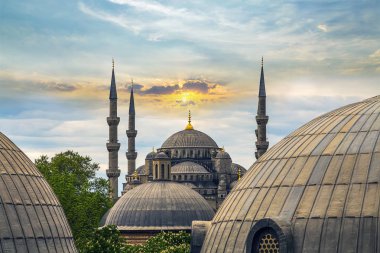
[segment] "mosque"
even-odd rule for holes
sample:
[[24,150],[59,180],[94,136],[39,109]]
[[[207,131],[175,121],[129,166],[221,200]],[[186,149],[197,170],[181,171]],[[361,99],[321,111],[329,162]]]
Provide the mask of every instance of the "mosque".
[[[123,188],[122,194],[124,194],[138,185],[150,182],[155,178],[159,180],[163,179],[183,184],[194,190],[203,196],[210,205],[216,210],[227,195],[237,182],[240,177],[246,173],[246,169],[237,163],[233,163],[229,154],[222,148],[207,134],[195,129],[191,122],[191,115],[189,110],[188,121],[186,127],[181,131],[175,133],[165,140],[161,146],[156,152],[154,150],[145,156],[145,164],[136,168],[136,163],[137,153],[135,147],[137,132],[135,125],[135,116],[136,118],[134,95],[132,82],[129,107],[129,118],[128,129],[126,132],[128,139],[128,151],[126,154],[128,161],[128,173]],[[120,147],[117,137],[117,128],[120,120],[117,114],[117,93],[114,69],[113,64],[110,89],[110,114],[107,120],[109,127],[109,141],[106,146],[109,152],[109,168],[106,173],[109,178],[112,197],[115,202],[118,198],[118,178],[120,174],[118,167],[118,151]],[[266,98],[263,66],[262,65],[259,90],[259,99],[258,114],[256,118],[258,125],[256,132],[258,139],[256,143],[257,150],[256,157],[261,156],[267,149],[269,144],[266,139],[266,125],[268,121],[268,117],[266,114]]]

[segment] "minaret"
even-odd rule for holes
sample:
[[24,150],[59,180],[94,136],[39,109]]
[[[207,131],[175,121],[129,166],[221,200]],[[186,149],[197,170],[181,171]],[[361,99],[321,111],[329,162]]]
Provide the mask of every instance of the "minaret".
[[126,132],[128,139],[128,151],[126,154],[126,156],[128,160],[128,176],[132,176],[136,168],[136,163],[137,153],[135,150],[135,138],[137,134],[137,132],[135,129],[135,108],[134,104],[133,85],[133,81],[132,79],[131,91],[130,95],[129,116],[129,124],[128,129]]
[[257,139],[256,144],[257,151],[255,153],[256,159],[257,159],[265,153],[268,148],[269,144],[267,140],[266,133],[266,126],[269,118],[266,114],[266,99],[265,82],[264,77],[263,62],[263,58],[262,58],[260,82],[258,100],[258,107],[256,119],[257,124],[257,128],[255,132],[256,134]]
[[107,117],[107,122],[109,126],[109,141],[106,145],[109,153],[109,169],[105,171],[109,179],[110,193],[110,198],[115,202],[118,198],[118,178],[120,175],[120,171],[118,168],[118,152],[120,147],[120,143],[118,143],[118,129],[117,129],[120,119],[117,115],[117,94],[115,78],[114,69],[114,59],[112,65],[112,74],[109,99],[110,101],[110,108],[109,117]]

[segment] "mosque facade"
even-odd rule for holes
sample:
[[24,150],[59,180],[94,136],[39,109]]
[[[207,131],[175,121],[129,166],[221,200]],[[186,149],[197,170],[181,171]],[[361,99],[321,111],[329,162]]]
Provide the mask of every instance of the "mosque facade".
[[[128,139],[128,151],[125,153],[128,160],[128,173],[125,177],[126,181],[123,185],[122,195],[138,185],[150,182],[155,177],[159,179],[165,177],[167,180],[183,184],[194,190],[203,196],[212,207],[216,210],[242,175],[246,174],[246,169],[237,163],[233,163],[230,155],[213,140],[210,136],[203,132],[198,130],[192,125],[190,112],[189,110],[188,121],[184,129],[173,134],[167,139],[163,143],[156,151],[154,150],[146,155],[144,164],[136,167],[137,152],[135,147],[136,143],[137,130],[135,128],[135,121],[136,117],[133,84],[132,82],[130,96],[128,129],[126,131]],[[117,116],[117,97],[115,76],[113,67],[112,72],[110,95],[110,115],[107,119],[109,126],[110,139],[107,148],[109,152],[109,168],[106,173],[110,180],[110,187],[113,199],[117,201],[117,181],[121,171],[117,167],[117,155],[120,145],[117,141],[117,126],[119,119]],[[255,132],[257,138],[256,145],[257,151],[254,156],[259,157],[267,150],[269,144],[266,137],[266,125],[268,121],[268,117],[266,114],[266,98],[263,66],[261,66],[261,73],[259,91],[259,101],[256,119],[258,126]]]

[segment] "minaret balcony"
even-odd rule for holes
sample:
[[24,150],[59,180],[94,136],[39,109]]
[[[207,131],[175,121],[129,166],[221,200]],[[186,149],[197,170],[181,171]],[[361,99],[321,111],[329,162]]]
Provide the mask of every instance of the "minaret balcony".
[[137,130],[126,130],[127,137],[130,137],[128,138],[132,137],[136,137],[137,133]]
[[255,142],[256,146],[256,147],[259,151],[259,149],[263,149],[267,150],[269,146],[269,142],[267,141],[257,141]]
[[120,143],[107,143],[106,146],[107,146],[107,150],[110,152],[114,151],[118,151],[120,147]]
[[107,122],[109,126],[116,125],[118,125],[120,121],[120,118],[118,117],[107,117]]
[[130,160],[135,160],[137,157],[137,152],[133,151],[134,152],[129,152],[129,150],[126,154],[127,159]]
[[111,178],[114,177],[119,177],[120,175],[120,170],[118,169],[114,170],[116,169],[107,169],[106,172],[107,177]]
[[257,124],[261,125],[263,124],[267,124],[269,117],[265,115],[258,115],[257,114],[256,119]]

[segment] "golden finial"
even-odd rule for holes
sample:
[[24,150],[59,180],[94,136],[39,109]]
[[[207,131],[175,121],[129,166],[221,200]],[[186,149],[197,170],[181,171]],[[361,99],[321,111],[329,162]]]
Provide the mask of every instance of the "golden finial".
[[221,151],[223,151],[224,153],[225,149],[224,144],[223,147],[222,146]]
[[152,150],[152,152],[155,152],[155,149],[153,145]]
[[138,173],[136,169],[133,174],[133,178],[136,179],[138,179]]
[[191,112],[189,109],[188,118],[188,123],[185,129],[186,130],[193,130],[194,129],[192,125],[191,124]]
[[240,180],[241,176],[241,168],[239,166],[238,171],[238,180]]
[[114,58],[112,58],[112,67],[114,70]]

